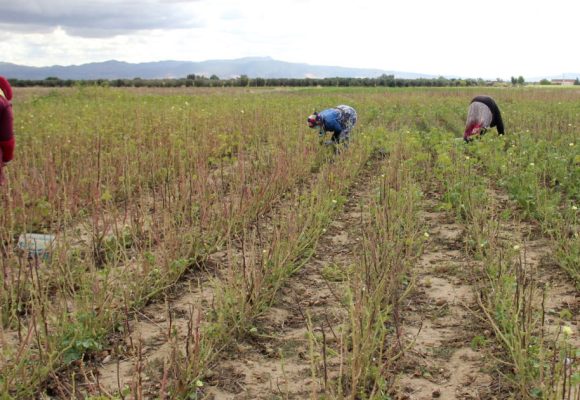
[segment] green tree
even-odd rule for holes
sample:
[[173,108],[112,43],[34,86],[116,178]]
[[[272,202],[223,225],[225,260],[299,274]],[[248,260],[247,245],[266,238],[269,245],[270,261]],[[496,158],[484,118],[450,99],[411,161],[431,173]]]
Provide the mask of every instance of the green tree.
[[242,87],[247,87],[249,84],[249,78],[248,76],[244,74],[245,75],[241,75],[239,79],[240,85]]

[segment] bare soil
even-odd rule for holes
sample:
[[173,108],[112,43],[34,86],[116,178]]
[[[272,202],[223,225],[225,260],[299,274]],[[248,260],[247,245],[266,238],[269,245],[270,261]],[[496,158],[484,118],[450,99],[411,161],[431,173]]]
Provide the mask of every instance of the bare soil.
[[340,355],[340,333],[348,315],[342,300],[347,270],[355,267],[359,261],[358,249],[362,235],[362,227],[368,220],[368,200],[374,189],[370,183],[375,166],[367,165],[352,188],[343,210],[336,217],[318,243],[315,254],[287,283],[280,291],[276,303],[257,320],[257,334],[239,342],[235,351],[226,353],[212,368],[208,397],[216,400],[235,399],[295,399],[314,398],[331,389],[328,383],[340,374],[342,365]]
[[[251,335],[236,341],[214,361],[206,373],[199,393],[209,399],[293,399],[318,398],[325,393],[331,396],[335,386],[329,384],[342,373],[345,365],[340,353],[340,333],[348,315],[343,302],[346,271],[357,266],[363,225],[369,220],[368,201],[373,194],[372,177],[377,165],[363,171],[349,193],[348,201],[318,242],[314,256],[280,290],[273,305],[257,319]],[[423,217],[428,238],[424,251],[415,268],[415,289],[401,309],[402,325],[399,330],[406,349],[397,367],[392,396],[397,399],[491,399],[509,396],[503,389],[485,343],[494,340],[494,334],[481,318],[476,300],[477,286],[474,271],[482,265],[466,251],[465,228],[448,212],[439,210],[437,194],[431,193],[425,201]],[[217,272],[210,269],[193,274],[162,302],[149,305],[128,322],[130,334],[119,343],[126,357],[119,358],[104,351],[93,385],[99,384],[101,393],[112,394],[129,385],[141,384],[145,389],[144,398],[157,398],[164,365],[175,350],[184,351],[184,343],[192,332],[191,320],[201,325],[204,311],[211,307],[213,296],[210,280]],[[551,262],[549,241],[536,233],[537,229],[529,223],[512,222],[501,228],[500,239],[521,244],[521,259],[527,270],[534,272],[538,287],[545,289],[546,332],[557,333],[564,324],[573,327],[572,343],[578,347],[579,295],[567,276]],[[211,255],[209,264],[226,265],[232,257],[225,250]]]
[[[429,235],[429,242],[417,266],[416,289],[403,312],[405,340],[410,348],[403,359],[400,377],[396,391],[396,399],[494,399],[509,398],[511,389],[497,373],[497,359],[504,359],[503,351],[482,314],[475,297],[478,291],[474,270],[482,268],[481,262],[471,257],[465,241],[465,228],[446,212],[438,211],[436,195],[431,194],[426,206],[424,217]],[[537,311],[543,311],[545,315],[544,329],[547,338],[556,338],[564,325],[572,326],[573,333],[569,340],[574,348],[579,346],[578,326],[580,321],[580,295],[567,275],[552,261],[550,241],[539,232],[539,227],[530,222],[510,220],[501,225],[496,237],[506,247],[513,247],[517,254],[512,262],[519,263],[536,293],[533,305]],[[507,197],[498,192],[493,192],[494,198],[503,209],[510,207]]]
[[401,371],[396,389],[396,398],[403,399],[472,399],[491,398],[493,378],[488,371],[484,355],[472,342],[475,336],[483,335],[480,322],[473,314],[476,304],[470,270],[474,268],[475,261],[465,255],[463,240],[464,235],[462,226],[454,221],[447,212],[437,210],[437,202],[432,200],[426,202],[426,210],[423,215],[429,239],[422,256],[416,266],[416,288],[403,310],[403,332],[408,348],[401,364]]
[[[86,381],[87,393],[113,395],[128,387],[142,387],[144,399],[158,397],[165,366],[176,351],[184,351],[187,338],[200,327],[207,312],[211,312],[214,296],[212,281],[227,269],[228,263],[237,262],[243,257],[239,240],[234,239],[228,248],[211,254],[206,264],[211,268],[193,272],[179,283],[165,299],[149,305],[140,311],[130,310],[130,318],[123,329],[129,334],[119,336],[118,341],[94,360],[98,367]],[[264,357],[259,360],[265,370],[277,370],[278,376],[286,376],[293,372],[295,377],[304,375],[304,367],[309,368],[303,361],[295,366],[290,363],[279,363],[287,355],[304,357],[303,344],[308,333],[322,329],[332,337],[336,335],[330,325],[337,324],[343,310],[333,286],[339,286],[341,282],[329,282],[321,276],[321,271],[330,259],[341,266],[346,263],[340,260],[346,252],[352,252],[352,247],[348,245],[350,238],[343,232],[346,224],[338,219],[329,228],[317,249],[317,254],[329,253],[322,258],[315,257],[281,290],[279,302],[256,321],[258,331],[246,340],[239,341],[225,351],[232,363],[243,353],[254,352]],[[265,380],[263,371],[249,371],[250,367],[240,364],[230,365],[224,360],[206,372],[204,386],[199,389],[200,394],[208,392],[210,397],[221,391],[237,395],[255,384],[249,377],[255,377],[255,381]],[[283,201],[271,207],[269,215],[264,215],[261,230],[265,236],[273,233],[272,226],[275,214],[291,206]],[[348,207],[354,208],[357,200],[357,183],[350,198],[345,215],[349,214]],[[292,381],[276,378],[274,386],[284,385],[288,392]],[[304,322],[307,314],[314,312],[311,328],[307,329]],[[275,339],[278,332],[285,329],[289,331],[285,338]],[[370,168],[366,167],[362,181],[368,181]],[[300,378],[300,392],[305,388]],[[283,342],[283,348],[276,347],[278,342]],[[351,218],[361,218],[359,213]]]

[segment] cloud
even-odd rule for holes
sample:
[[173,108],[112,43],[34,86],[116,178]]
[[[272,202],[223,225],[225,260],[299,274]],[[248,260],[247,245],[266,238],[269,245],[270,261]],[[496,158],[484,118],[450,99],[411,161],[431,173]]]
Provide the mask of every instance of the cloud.
[[88,37],[110,37],[139,31],[160,29],[169,30],[173,29],[194,28],[202,25],[199,18],[195,17],[191,5],[198,0],[128,0],[124,1],[108,0],[97,0],[88,2],[75,0],[21,0],[0,3],[0,26],[8,30],[29,33],[51,32],[58,27],[71,36]]
[[324,65],[333,65],[470,77],[484,77],[537,76],[577,70],[580,63],[580,53],[574,50],[578,38],[576,17],[580,11],[579,0],[552,0],[548,14],[544,1],[531,0],[524,6],[504,0],[487,0],[486,7],[459,0],[403,0],[388,2],[372,0],[293,0],[284,2],[265,0],[0,0],[0,50],[2,61],[36,66],[77,64],[115,59],[130,62],[169,60],[197,61],[255,56],[269,56],[279,60]]

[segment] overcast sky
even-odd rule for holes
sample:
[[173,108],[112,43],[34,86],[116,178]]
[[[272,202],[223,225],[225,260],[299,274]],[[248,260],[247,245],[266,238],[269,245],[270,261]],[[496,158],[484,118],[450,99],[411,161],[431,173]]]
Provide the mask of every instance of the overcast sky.
[[526,78],[580,71],[580,0],[527,1],[499,0],[474,1],[464,0],[129,0],[0,0],[0,61],[33,66],[68,65],[111,60],[134,62],[169,60],[202,61],[212,59],[229,59],[252,56],[269,56],[277,60],[323,65],[369,68],[440,75],[507,79],[521,75]]

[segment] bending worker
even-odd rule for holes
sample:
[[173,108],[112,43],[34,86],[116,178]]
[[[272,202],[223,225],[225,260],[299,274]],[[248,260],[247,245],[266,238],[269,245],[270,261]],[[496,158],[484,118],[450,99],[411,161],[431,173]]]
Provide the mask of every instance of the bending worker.
[[472,100],[468,110],[468,114],[464,134],[464,140],[469,143],[471,136],[482,135],[491,127],[497,127],[498,135],[504,135],[504,126],[499,108],[494,100],[488,96],[476,96]]
[[338,107],[326,109],[318,113],[316,112],[308,117],[308,126],[311,128],[319,127],[319,138],[323,138],[327,132],[332,132],[332,136],[331,141],[325,142],[325,144],[335,144],[344,143],[348,145],[350,133],[357,121],[357,113],[352,107],[345,105],[336,106]]

